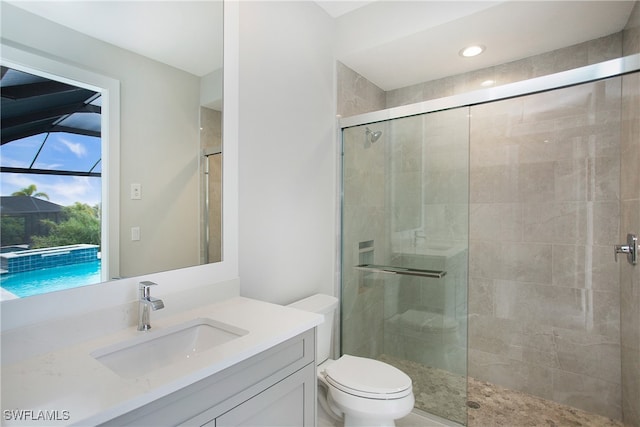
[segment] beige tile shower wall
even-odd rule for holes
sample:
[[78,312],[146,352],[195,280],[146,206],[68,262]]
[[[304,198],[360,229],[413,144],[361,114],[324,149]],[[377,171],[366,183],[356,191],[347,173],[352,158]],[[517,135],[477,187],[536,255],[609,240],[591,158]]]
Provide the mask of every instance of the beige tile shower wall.
[[640,53],[640,1],[636,1],[636,2],[626,26],[623,32],[623,43],[622,45],[623,55],[629,55],[637,53]]
[[386,96],[384,91],[362,76],[340,62],[336,62],[337,74],[337,115],[345,117],[384,109]]
[[423,194],[423,221],[425,240],[432,244],[460,244],[466,248],[468,241],[469,165],[469,115],[467,106],[466,107],[424,115],[423,124],[424,153],[422,157],[423,167],[421,187]]
[[[633,266],[623,261],[620,266],[621,318],[622,403],[623,421],[627,426],[640,426],[640,265]],[[622,223],[619,241],[623,242],[627,232],[640,233],[640,172],[638,168],[640,164],[640,73],[623,76],[622,97],[622,122],[621,191]],[[623,34],[623,53],[627,55],[640,52],[640,3],[637,1],[628,24]]]
[[385,127],[388,135],[389,159],[391,169],[387,178],[390,185],[390,202],[389,211],[392,236],[397,237],[413,230],[421,228],[422,224],[423,200],[423,164],[424,152],[423,144],[424,122],[415,116],[389,121]]
[[622,53],[622,32],[547,53],[459,75],[451,76],[406,87],[386,92],[386,108],[394,107],[464,93],[475,90],[482,89],[481,83],[487,80],[493,80],[496,86],[525,80],[596,63],[620,57]]
[[612,247],[618,239],[619,229],[620,83],[617,79],[472,107],[470,162],[470,215],[469,376],[619,419],[621,408],[618,267],[613,260]]

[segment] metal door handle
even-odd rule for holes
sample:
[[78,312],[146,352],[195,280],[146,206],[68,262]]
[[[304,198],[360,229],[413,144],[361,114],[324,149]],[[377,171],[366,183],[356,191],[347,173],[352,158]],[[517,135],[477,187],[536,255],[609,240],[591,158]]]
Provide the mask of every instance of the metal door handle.
[[633,265],[637,264],[638,246],[638,238],[636,235],[629,233],[627,236],[627,245],[614,245],[614,256],[617,263],[617,254],[622,253],[627,254],[628,261]]

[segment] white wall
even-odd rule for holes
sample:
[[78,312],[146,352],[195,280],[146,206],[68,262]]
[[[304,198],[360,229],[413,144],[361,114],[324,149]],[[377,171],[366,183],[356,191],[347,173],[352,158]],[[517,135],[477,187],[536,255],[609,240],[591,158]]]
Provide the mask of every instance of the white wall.
[[[316,292],[334,294],[334,278],[336,250],[336,169],[335,104],[333,39],[334,31],[332,19],[313,2],[256,2],[240,1],[239,76],[239,272],[241,280],[241,295],[278,303],[287,303]],[[225,139],[225,147],[231,142]]]

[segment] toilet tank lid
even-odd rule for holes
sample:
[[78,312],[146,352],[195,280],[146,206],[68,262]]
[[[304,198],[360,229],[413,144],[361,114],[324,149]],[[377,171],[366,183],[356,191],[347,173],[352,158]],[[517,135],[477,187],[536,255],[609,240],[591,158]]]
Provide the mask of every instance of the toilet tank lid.
[[328,313],[336,308],[338,303],[338,299],[332,296],[321,294],[316,294],[288,305],[290,307],[310,312],[321,314]]

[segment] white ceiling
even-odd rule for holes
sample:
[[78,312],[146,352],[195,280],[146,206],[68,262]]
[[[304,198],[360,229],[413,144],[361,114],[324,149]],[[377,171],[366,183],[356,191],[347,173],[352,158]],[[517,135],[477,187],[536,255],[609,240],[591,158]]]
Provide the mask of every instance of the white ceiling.
[[315,2],[327,12],[331,17],[336,18],[347,13],[351,11],[362,7],[374,2],[370,0],[364,0],[360,1],[356,0],[316,0]]
[[[336,58],[386,90],[496,65],[579,43],[617,32],[624,28],[635,1],[489,1],[477,0],[469,1],[393,0],[361,1],[317,0],[317,4],[335,19],[337,35]],[[211,24],[219,21],[221,14],[220,1],[86,1],[10,1],[15,5],[51,20],[97,38],[201,76],[221,67],[221,26]],[[471,43],[486,45],[486,52],[475,58],[463,58],[458,55],[460,49]]]
[[89,0],[71,1],[57,1],[3,0],[18,7],[57,23],[93,37],[183,70],[198,76],[202,76],[222,67],[222,0],[188,1],[140,1]]
[[[355,70],[383,89],[388,90],[497,65],[605,36],[622,30],[626,24],[634,5],[632,1],[389,1],[367,2],[357,9],[342,13],[334,7],[336,2],[319,2],[320,6],[336,17],[338,36],[337,58],[346,65]],[[486,45],[486,51],[476,58],[463,58],[457,52],[471,44]]]

